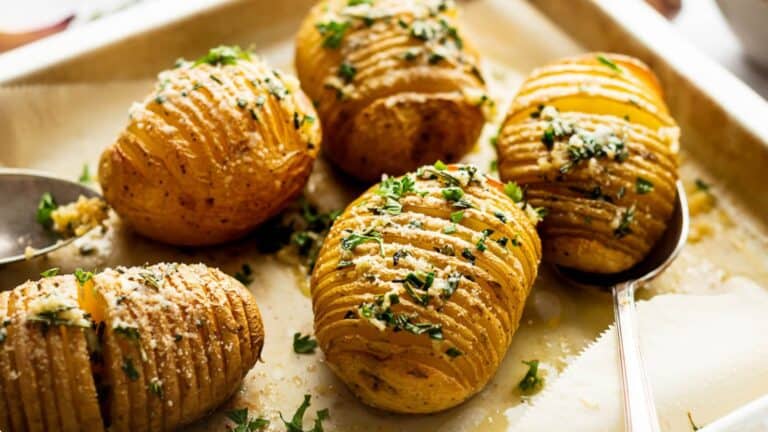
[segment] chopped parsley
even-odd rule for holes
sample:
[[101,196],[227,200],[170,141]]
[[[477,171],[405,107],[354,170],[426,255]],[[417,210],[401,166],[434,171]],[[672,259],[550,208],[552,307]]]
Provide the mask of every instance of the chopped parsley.
[[454,347],[449,347],[445,352],[449,357],[454,358],[455,358],[464,354],[458,349]]
[[461,256],[472,263],[473,264],[475,264],[476,258],[469,249],[465,248],[464,248],[462,252]]
[[448,201],[455,202],[459,201],[464,195],[464,191],[459,187],[448,187],[441,190],[442,194],[444,198]]
[[[573,167],[581,162],[594,158],[600,159],[612,156],[613,161],[622,162],[628,159],[629,154],[624,141],[612,132],[608,136],[599,136],[594,133],[581,132],[572,137],[566,148],[569,161],[563,164],[559,169],[560,173],[565,174],[569,172]],[[572,143],[575,136],[578,137],[579,145]]]
[[78,182],[85,184],[91,183],[93,181],[88,164],[84,164],[80,175],[78,179]]
[[164,281],[164,276],[159,276],[153,272],[149,271],[141,272],[140,271],[139,275],[146,285],[158,291],[162,288],[162,285]]
[[243,285],[248,286],[253,280],[253,273],[252,269],[250,265],[246,263],[241,265],[241,270],[235,273],[234,277]]
[[42,225],[46,228],[50,228],[52,226],[53,222],[51,215],[52,213],[58,206],[54,199],[50,193],[47,192],[42,195],[37,208],[36,221]]
[[447,169],[447,165],[443,162],[440,159],[433,164],[434,169],[438,171],[443,171]]
[[406,257],[410,254],[408,250],[404,249],[400,249],[393,254],[393,266],[398,266],[400,260]]
[[341,240],[341,250],[352,251],[359,245],[368,242],[374,242],[378,243],[381,255],[384,256],[383,239],[381,233],[371,228],[361,233],[357,233],[347,229],[348,235]]
[[523,361],[524,364],[528,366],[528,371],[519,383],[518,388],[525,394],[533,394],[542,387],[544,383],[544,379],[540,377],[538,372],[539,366],[539,360],[532,360],[530,361]]
[[114,334],[119,334],[127,339],[139,341],[140,337],[140,333],[137,327],[120,325],[113,328]]
[[327,408],[316,412],[316,418],[313,427],[308,431],[304,431],[303,427],[303,418],[306,411],[310,405],[311,396],[305,393],[303,402],[294,414],[290,422],[286,421],[280,412],[280,417],[284,424],[287,432],[323,432],[322,422],[328,418],[329,418],[329,412]]
[[229,411],[226,414],[227,418],[233,422],[236,426],[232,430],[232,432],[255,432],[261,430],[270,424],[269,420],[259,417],[254,418],[249,416],[248,409],[246,408],[242,408]]
[[352,82],[356,74],[357,70],[351,63],[345,61],[340,64],[338,72],[339,77],[340,77],[347,83]]
[[122,367],[121,367],[126,376],[132,381],[135,381],[139,379],[140,375],[133,364],[133,360],[129,357],[124,357],[123,360]]
[[613,234],[618,238],[622,238],[633,232],[630,226],[634,220],[635,212],[634,207],[629,208],[624,210],[621,215],[618,226],[614,229]]
[[314,339],[312,339],[310,335],[303,335],[297,332],[293,336],[293,349],[295,353],[300,354],[310,354],[314,353],[318,345],[317,341]]
[[448,278],[446,284],[442,289],[442,293],[441,296],[445,299],[450,298],[459,286],[460,280],[462,275],[457,272],[453,272],[448,275]]
[[484,229],[482,232],[481,238],[477,241],[476,246],[476,247],[479,251],[484,252],[487,248],[485,242],[488,238],[494,231],[490,229]]
[[614,71],[620,73],[622,72],[622,69],[612,61],[606,57],[602,55],[597,55],[596,58],[600,63],[608,67]]
[[60,269],[58,267],[54,267],[40,273],[40,276],[45,277],[49,277],[56,276],[58,273]]
[[637,194],[646,194],[651,192],[654,188],[653,182],[637,176],[635,188]]
[[150,382],[148,386],[150,392],[157,396],[158,398],[162,399],[163,397],[164,392],[163,385],[162,381],[158,378],[153,378]]
[[372,209],[376,212],[385,212],[396,216],[402,212],[402,206],[399,199],[410,193],[426,194],[422,192],[418,192],[415,188],[415,180],[410,175],[406,175],[400,178],[389,177],[383,180],[379,185],[376,194],[385,198],[385,204],[380,208]]
[[453,212],[450,214],[450,218],[451,222],[456,223],[460,223],[462,220],[464,216],[464,210],[458,210],[460,211]]
[[695,185],[697,189],[698,190],[706,192],[710,192],[711,185],[707,183],[703,180],[699,178],[698,178],[696,179],[695,180]]
[[327,48],[336,49],[340,47],[343,37],[350,26],[350,22],[327,21],[329,22],[317,23],[316,28],[320,34],[324,37],[323,42],[323,47]]
[[194,62],[193,67],[203,64],[208,64],[213,66],[222,65],[232,65],[236,64],[238,60],[250,60],[251,57],[249,52],[240,48],[239,46],[222,46],[224,45],[210,49],[208,53]]
[[426,306],[429,302],[429,295],[428,290],[433,285],[435,277],[435,273],[431,271],[426,273],[422,272],[410,272],[405,279],[392,281],[402,283],[406,291],[412,299],[422,306]]
[[363,4],[373,4],[373,0],[349,0],[347,5],[350,6],[355,6]]
[[506,223],[508,220],[506,216],[503,212],[498,211],[494,211],[494,216],[498,219],[503,223]]
[[86,271],[81,268],[77,268],[74,273],[74,275],[79,285],[83,285],[87,282],[92,279],[94,273]]
[[403,313],[397,313],[391,310],[391,305],[399,304],[399,298],[397,294],[390,294],[377,296],[374,302],[365,302],[359,305],[357,311],[357,315],[361,318],[371,321],[382,322],[384,326],[392,328],[394,332],[406,331],[415,335],[427,334],[431,339],[438,340],[443,340],[442,325],[428,322],[415,323],[413,320],[416,316]]
[[504,191],[507,196],[513,200],[513,202],[518,203],[522,201],[524,197],[524,193],[522,188],[515,182],[511,180],[511,182],[506,183],[504,187]]

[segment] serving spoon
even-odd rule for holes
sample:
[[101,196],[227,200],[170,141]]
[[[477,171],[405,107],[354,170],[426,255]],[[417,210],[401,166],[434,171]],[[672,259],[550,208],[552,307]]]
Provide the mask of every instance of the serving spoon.
[[682,181],[677,181],[676,186],[676,197],[672,216],[663,235],[656,243],[645,259],[626,271],[612,274],[602,274],[583,272],[563,267],[556,267],[556,271],[567,280],[576,285],[612,291],[619,350],[624,399],[625,429],[631,432],[659,432],[660,428],[651,390],[644,367],[639,343],[634,296],[636,289],[657,276],[671,264],[686,243],[689,226],[689,216],[686,196]]
[[[50,193],[56,202],[60,204],[75,201],[81,195],[88,197],[100,196],[97,192],[80,183],[57,178],[44,173],[25,169],[0,168],[0,218],[0,265],[6,264],[46,254],[71,242],[75,237],[63,239],[50,229],[38,223],[36,216],[39,202],[44,193]],[[29,254],[24,254],[28,247],[33,248]]]

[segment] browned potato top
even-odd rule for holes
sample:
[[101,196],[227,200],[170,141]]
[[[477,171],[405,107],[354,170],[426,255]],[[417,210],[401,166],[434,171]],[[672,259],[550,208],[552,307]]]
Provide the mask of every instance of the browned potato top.
[[95,275],[80,271],[76,275],[55,276],[24,284],[11,291],[0,293],[0,381],[3,391],[0,395],[0,429],[4,431],[73,431],[78,430],[147,431],[174,430],[205,415],[230,397],[246,374],[259,358],[264,336],[259,312],[252,295],[238,282],[217,270],[202,265],[158,264],[153,266],[109,269]]
[[323,245],[312,278],[312,294],[316,335],[330,367],[365,403],[391,411],[410,413],[430,413],[455,406],[482,389],[497,369],[507,350],[520,318],[526,298],[536,277],[541,251],[534,225],[521,207],[529,207],[506,196],[500,184],[486,177],[471,166],[445,167],[438,164],[398,178],[387,178],[351,203],[334,224]]
[[591,272],[611,273],[625,270],[644,258],[664,230],[673,210],[678,163],[677,156],[679,130],[668,112],[655,76],[643,63],[625,56],[608,54],[588,54],[536,69],[523,84],[499,132],[498,145],[500,177],[506,181],[515,181],[526,188],[526,198],[535,206],[547,208],[548,214],[540,228],[544,245],[544,260],[557,264]]
[[300,193],[307,179],[321,142],[321,133],[314,109],[294,78],[278,71],[248,53],[232,47],[218,47],[196,62],[182,62],[174,69],[161,73],[155,91],[130,109],[130,122],[115,142],[102,153],[99,169],[99,179],[106,199],[112,207],[140,233],[163,242],[186,245],[196,245],[220,243],[240,236],[275,214]]
[[323,125],[326,154],[343,170],[363,180],[378,180],[383,173],[398,175],[439,159],[455,162],[473,146],[484,123],[483,108],[491,106],[479,68],[478,56],[461,31],[454,2],[447,0],[380,0],[366,1],[328,0],[316,4],[304,21],[297,36],[296,67],[304,89],[316,103]]

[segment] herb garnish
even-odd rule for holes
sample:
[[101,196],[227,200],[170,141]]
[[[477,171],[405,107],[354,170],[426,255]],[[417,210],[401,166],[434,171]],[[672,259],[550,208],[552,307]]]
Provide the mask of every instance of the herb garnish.
[[297,332],[298,333],[294,333],[293,340],[293,349],[295,353],[302,354],[310,354],[314,353],[318,345],[317,341],[314,339],[312,339],[310,335],[303,335]]
[[280,417],[286,428],[286,432],[323,432],[322,422],[328,418],[329,418],[329,412],[327,408],[316,412],[316,418],[312,429],[308,431],[303,431],[303,418],[306,411],[309,408],[311,396],[309,394],[305,394],[304,399],[302,403],[293,416],[290,422],[286,421],[280,412]]
[[58,273],[60,269],[58,267],[54,267],[40,273],[40,276],[47,278],[48,277],[56,276]]
[[114,326],[113,330],[115,334],[119,334],[127,339],[139,341],[140,337],[140,333],[138,327],[128,326],[119,325],[115,327]]
[[42,224],[45,228],[49,228],[52,226],[53,222],[51,215],[52,213],[58,206],[51,194],[46,191],[41,197],[38,205],[36,217],[38,223]]
[[484,252],[487,248],[485,242],[488,238],[494,231],[490,229],[484,229],[482,232],[481,238],[477,241],[476,246],[476,247],[479,251]]
[[324,35],[323,47],[334,49],[336,49],[340,47],[344,35],[350,26],[350,22],[327,21],[329,22],[317,23],[316,28],[323,37]]
[[74,275],[79,285],[83,285],[87,282],[93,277],[93,273],[91,272],[86,271],[80,268],[77,268],[74,273]]
[[259,417],[255,418],[249,417],[247,408],[238,409],[232,410],[226,413],[227,418],[235,423],[236,427],[231,432],[255,432],[262,429],[270,424],[269,420]]
[[634,207],[630,207],[622,212],[618,226],[614,229],[613,234],[618,238],[622,238],[631,233],[632,231],[630,225],[634,220],[635,212]]
[[193,67],[202,64],[208,64],[213,66],[222,65],[232,65],[236,64],[238,60],[250,60],[251,57],[249,52],[240,48],[239,46],[222,46],[224,45],[210,49],[208,53],[194,62]]
[[410,254],[408,250],[404,249],[398,249],[393,255],[393,266],[398,266],[400,260],[406,257]]
[[454,358],[455,358],[462,355],[463,354],[461,351],[454,347],[449,347],[445,352],[449,357]]
[[695,180],[695,185],[697,189],[698,190],[706,192],[709,192],[711,187],[710,184],[706,183],[703,179],[698,178],[696,179]]
[[92,177],[90,173],[89,165],[87,163],[83,165],[81,173],[78,179],[78,182],[85,184],[90,183],[93,181]]
[[465,248],[464,248],[461,255],[464,258],[471,262],[473,265],[475,262],[476,258],[469,249]]
[[243,285],[248,286],[253,280],[253,273],[252,269],[250,265],[246,263],[241,265],[241,270],[235,273],[234,277]]
[[448,201],[455,202],[460,200],[464,194],[464,191],[459,187],[448,187],[441,190],[442,194],[444,198]]
[[148,387],[151,393],[155,394],[158,398],[162,399],[164,394],[163,385],[162,381],[158,378],[154,378],[149,382]]
[[544,385],[544,379],[538,375],[539,360],[532,360],[530,361],[523,361],[524,364],[528,366],[528,371],[518,385],[519,389],[525,394],[530,394],[534,393]]
[[640,177],[636,177],[636,192],[639,194],[646,194],[650,192],[655,188],[652,182]]
[[124,357],[123,360],[122,367],[121,367],[123,371],[126,375],[131,381],[135,381],[139,379],[140,375],[133,364],[133,360],[129,357]]
[[621,73],[622,69],[612,61],[606,57],[602,55],[597,55],[596,58],[600,63],[608,67],[616,72]]
[[374,242],[378,243],[381,255],[384,256],[383,239],[381,233],[371,228],[361,233],[360,234],[350,230],[346,230],[349,234],[341,240],[341,246],[342,250],[351,251],[355,249],[360,244],[368,242]]
[[462,220],[464,216],[464,210],[458,210],[460,211],[453,212],[450,214],[450,218],[451,222],[456,223],[460,223]]
[[413,300],[418,304],[425,306],[429,303],[429,295],[428,290],[434,284],[435,273],[431,271],[426,273],[422,272],[409,272],[405,279],[392,281],[402,283],[406,291]]
[[504,191],[507,196],[513,200],[513,202],[518,203],[522,201],[524,197],[524,193],[522,188],[515,182],[511,180],[511,182],[506,183],[504,187]]
[[340,77],[347,83],[352,82],[356,74],[357,70],[351,63],[345,61],[340,64],[338,72],[339,77]]

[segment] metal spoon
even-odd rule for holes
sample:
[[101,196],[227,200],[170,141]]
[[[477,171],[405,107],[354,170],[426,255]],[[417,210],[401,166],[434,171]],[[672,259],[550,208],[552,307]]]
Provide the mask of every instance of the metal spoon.
[[[81,195],[88,197],[100,196],[97,192],[79,183],[53,177],[45,173],[22,169],[0,168],[0,265],[46,254],[71,242],[75,237],[63,239],[50,229],[38,223],[36,217],[38,205],[44,192],[50,193],[57,203],[62,204],[74,201]],[[29,256],[25,255],[25,251],[28,246],[34,250]]]
[[617,329],[623,386],[625,422],[625,430],[633,432],[659,432],[660,428],[651,390],[644,368],[638,337],[634,297],[636,288],[653,279],[668,267],[684,246],[688,235],[689,223],[688,205],[682,182],[678,181],[676,185],[677,192],[673,214],[664,233],[644,260],[626,271],[614,274],[602,274],[588,273],[561,267],[556,268],[557,272],[575,285],[611,289],[613,296],[614,310]]

